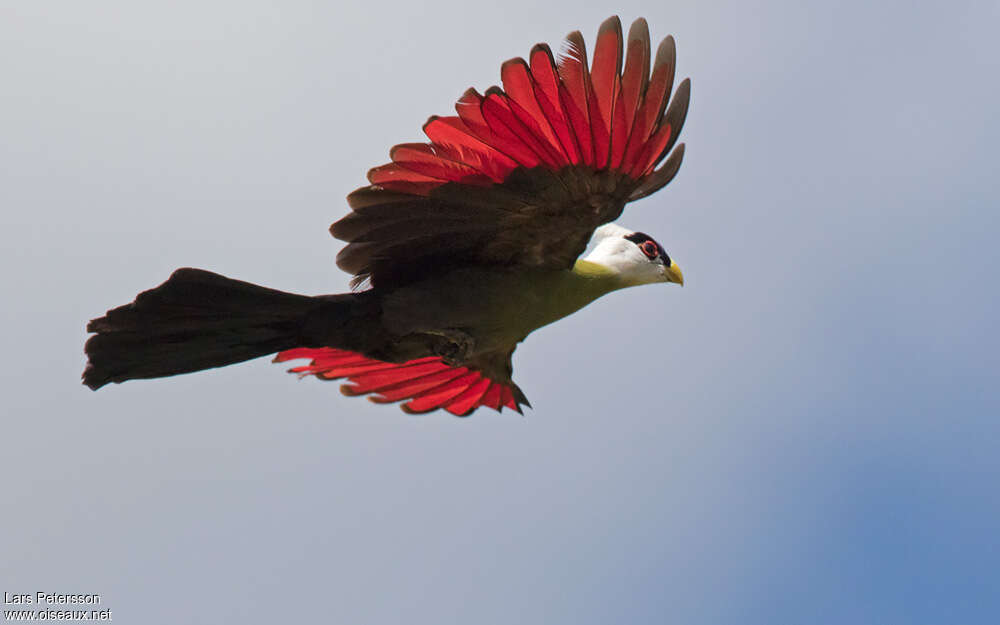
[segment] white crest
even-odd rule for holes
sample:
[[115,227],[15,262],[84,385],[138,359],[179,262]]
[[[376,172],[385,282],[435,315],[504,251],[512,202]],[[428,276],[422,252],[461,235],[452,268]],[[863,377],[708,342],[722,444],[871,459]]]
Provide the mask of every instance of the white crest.
[[635,233],[615,223],[606,223],[594,230],[591,241],[593,243],[597,243],[606,238],[615,236],[622,238]]

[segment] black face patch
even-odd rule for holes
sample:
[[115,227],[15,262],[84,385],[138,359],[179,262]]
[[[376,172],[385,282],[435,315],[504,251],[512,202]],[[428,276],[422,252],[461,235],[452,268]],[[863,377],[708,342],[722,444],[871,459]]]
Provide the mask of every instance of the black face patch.
[[650,243],[654,246],[658,255],[663,261],[666,266],[670,266],[671,262],[669,257],[662,246],[648,235],[641,232],[636,232],[626,236],[625,239],[635,243],[646,255],[652,259],[656,257],[650,255],[649,246],[644,244]]

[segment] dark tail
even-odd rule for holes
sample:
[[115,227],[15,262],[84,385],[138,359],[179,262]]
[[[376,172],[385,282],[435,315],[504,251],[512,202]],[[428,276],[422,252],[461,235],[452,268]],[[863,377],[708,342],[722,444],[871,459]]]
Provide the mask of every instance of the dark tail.
[[138,295],[133,303],[110,310],[105,316],[91,321],[86,330],[97,333],[87,341],[85,348],[89,361],[83,373],[83,383],[95,390],[111,382],[117,383],[132,379],[156,378],[232,364],[314,342],[304,334],[320,318],[350,317],[354,295],[312,297],[287,293],[228,278],[202,270],[186,268],[175,271],[164,284]]

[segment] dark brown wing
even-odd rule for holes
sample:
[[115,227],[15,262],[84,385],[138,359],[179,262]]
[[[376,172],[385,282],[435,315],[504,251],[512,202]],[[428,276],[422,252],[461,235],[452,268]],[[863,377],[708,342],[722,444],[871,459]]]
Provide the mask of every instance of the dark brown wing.
[[683,144],[672,151],[684,121],[689,99],[689,80],[682,81],[667,108],[674,76],[675,46],[670,36],[660,44],[651,73],[649,35],[645,19],[634,22],[624,46],[620,21],[614,16],[601,24],[592,65],[588,68],[583,38],[578,31],[570,34],[557,64],[547,44],[535,45],[528,61],[519,58],[506,62],[501,69],[503,88],[493,87],[483,95],[470,88],[456,104],[457,117],[432,117],[423,128],[431,143],[398,145],[389,152],[392,162],[369,171],[370,184],[347,196],[352,212],[331,226],[332,235],[349,243],[337,257],[338,266],[355,275],[355,284],[370,278],[373,285],[386,286],[411,281],[452,266],[472,264],[569,268],[584,250],[595,228],[619,217],[626,203],[653,193],[671,180],[683,159]]

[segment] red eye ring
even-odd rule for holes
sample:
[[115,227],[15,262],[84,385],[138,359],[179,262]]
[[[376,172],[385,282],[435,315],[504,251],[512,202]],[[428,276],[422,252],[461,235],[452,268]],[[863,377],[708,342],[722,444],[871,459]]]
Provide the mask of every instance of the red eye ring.
[[657,245],[652,241],[647,240],[639,246],[642,252],[650,259],[654,259],[658,257],[658,252]]

